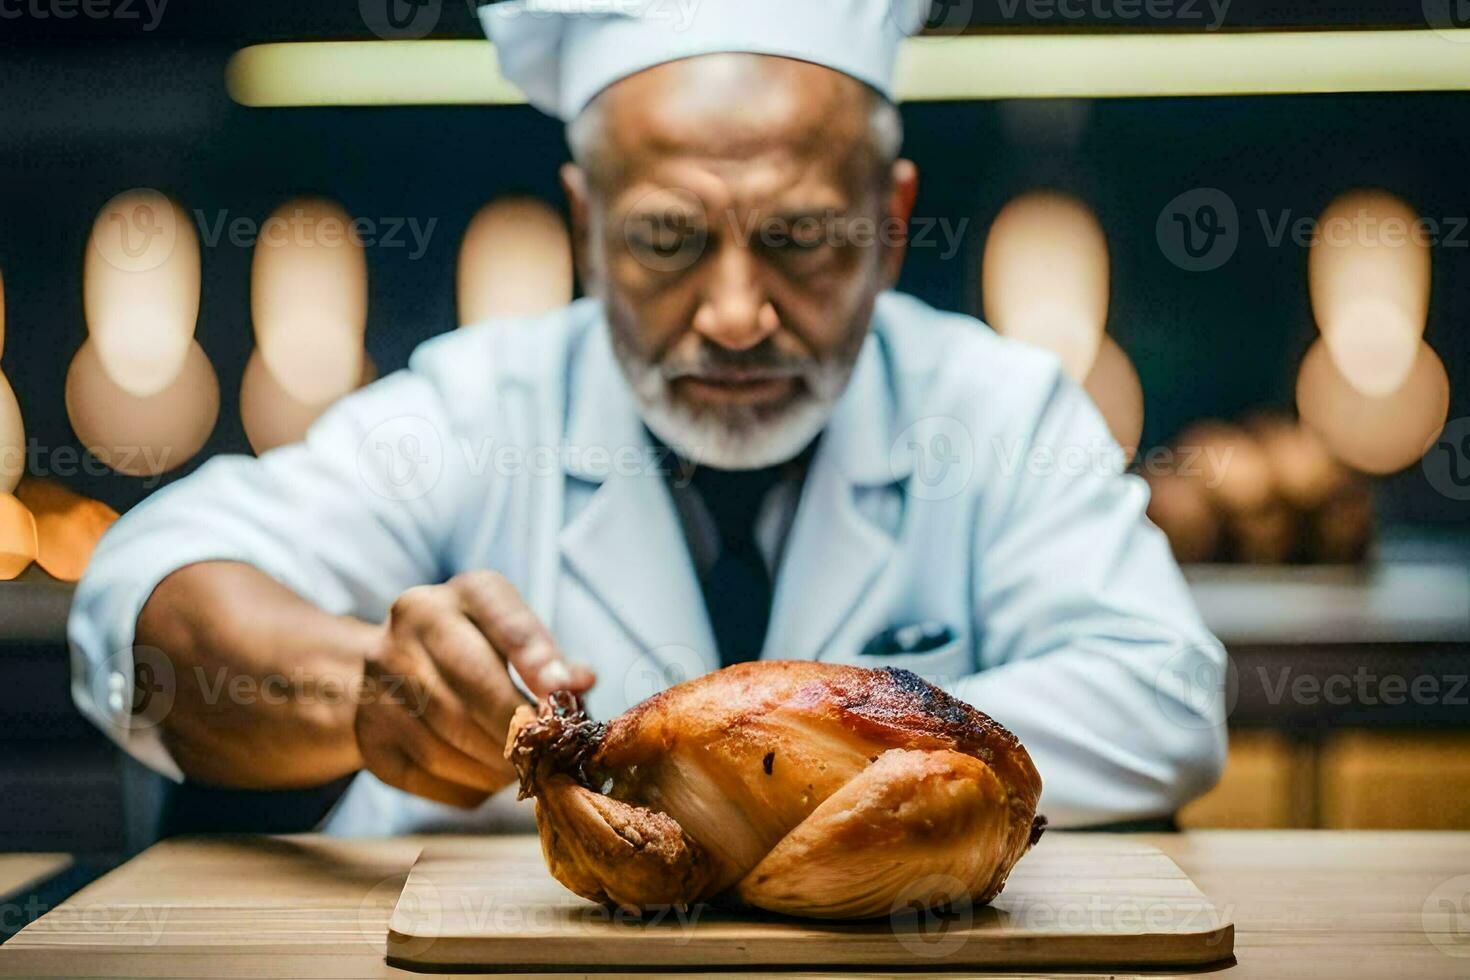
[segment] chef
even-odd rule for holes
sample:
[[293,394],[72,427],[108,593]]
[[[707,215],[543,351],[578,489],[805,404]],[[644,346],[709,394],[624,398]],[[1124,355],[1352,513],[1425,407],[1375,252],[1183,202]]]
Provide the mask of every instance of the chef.
[[337,403],[299,443],[253,458],[222,456],[135,508],[105,537],[78,591],[69,625],[76,703],[123,747],[159,772],[200,785],[294,791],[354,778],[321,821],[328,832],[367,834],[525,826],[501,751],[514,707],[561,687],[584,692],[592,715],[607,719],[663,687],[744,659],[803,659],[912,670],[997,718],[1021,737],[1045,780],[1041,810],[1059,825],[1165,816],[1215,783],[1224,758],[1223,650],[1202,626],[1163,537],[1145,518],[1145,484],[1128,474],[1097,410],[1048,353],[1000,338],[981,323],[894,292],[917,183],[915,164],[900,157],[901,123],[891,99],[896,50],[924,18],[919,0],[709,0],[680,14],[668,4],[519,0],[482,9],[504,73],[536,106],[565,120],[572,160],[562,170],[585,297],[547,315],[481,324],[423,343],[403,369]]

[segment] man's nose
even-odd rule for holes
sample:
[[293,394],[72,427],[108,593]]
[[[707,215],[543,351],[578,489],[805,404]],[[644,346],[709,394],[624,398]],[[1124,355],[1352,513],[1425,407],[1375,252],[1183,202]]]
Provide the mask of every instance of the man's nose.
[[779,320],[761,285],[750,250],[740,245],[725,245],[714,258],[703,300],[694,317],[693,328],[709,341],[732,350],[745,350],[754,347],[779,328]]

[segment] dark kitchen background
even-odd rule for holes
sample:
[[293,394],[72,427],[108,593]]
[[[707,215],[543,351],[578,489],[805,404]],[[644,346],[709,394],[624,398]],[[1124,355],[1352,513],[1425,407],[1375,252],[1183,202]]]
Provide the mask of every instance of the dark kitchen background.
[[[0,258],[5,306],[3,368],[23,411],[32,471],[122,511],[214,454],[250,452],[239,411],[240,380],[253,345],[250,303],[252,248],[206,237],[221,218],[261,221],[288,199],[309,194],[334,199],[352,216],[433,226],[421,256],[405,230],[403,247],[368,247],[367,351],[382,374],[402,367],[416,343],[457,326],[454,268],[469,218],[492,199],[528,194],[563,208],[555,170],[567,155],[559,125],[526,106],[247,108],[226,92],[226,63],[239,48],[267,41],[372,39],[358,4],[264,0],[240,4],[172,2],[156,17],[142,0],[97,19],[57,0],[0,0]],[[1363,186],[1387,190],[1439,225],[1425,338],[1449,377],[1449,424],[1470,416],[1470,201],[1470,92],[905,103],[906,151],[922,172],[917,214],[962,230],[958,249],[913,248],[900,286],[942,308],[982,314],[981,259],[990,224],[1006,203],[1030,190],[1058,190],[1086,202],[1105,231],[1112,263],[1107,331],[1137,367],[1145,400],[1140,449],[1169,445],[1202,419],[1243,420],[1268,411],[1293,416],[1298,367],[1317,334],[1308,293],[1308,248],[1272,237],[1281,219],[1313,218],[1340,194]],[[1224,564],[1243,550],[1210,552],[1188,569],[1208,618],[1232,651],[1233,752],[1226,786],[1179,817],[1191,826],[1470,827],[1470,689],[1470,504],[1436,485],[1417,461],[1396,473],[1351,478],[1369,509],[1359,544],[1325,562],[1298,548],[1268,548],[1265,562]],[[195,459],[155,481],[83,465],[63,396],[69,363],[84,339],[82,260],[99,209],[129,188],[155,188],[199,220],[203,283],[196,336],[220,380],[220,416]],[[68,588],[33,567],[0,587],[0,828],[7,850],[61,850],[103,861],[142,845],[149,835],[150,784],[71,708],[63,622]],[[1239,243],[1229,261],[1207,272],[1181,270],[1161,248],[1155,227],[1169,202],[1196,188],[1218,188],[1237,206]],[[1229,6],[1223,30],[1424,29],[1420,3],[1238,1]],[[1030,18],[993,3],[972,3],[972,30],[983,32],[1107,31],[1117,20]],[[479,37],[471,7],[464,0],[445,0],[431,37]],[[1434,678],[1435,696],[1395,698],[1389,678]],[[1128,29],[1193,30],[1199,25],[1142,17]],[[1346,700],[1325,696],[1338,676],[1355,677]],[[1318,694],[1291,685],[1316,677]]]

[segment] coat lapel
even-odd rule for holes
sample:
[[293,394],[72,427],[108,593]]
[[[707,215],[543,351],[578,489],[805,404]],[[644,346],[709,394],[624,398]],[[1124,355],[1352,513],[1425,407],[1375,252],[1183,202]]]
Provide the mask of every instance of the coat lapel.
[[884,356],[882,336],[875,330],[867,339],[847,389],[823,435],[807,479],[777,581],[771,624],[762,659],[819,659],[827,643],[872,586],[895,548],[891,534],[868,518],[859,505],[864,495],[887,492],[908,477],[913,458],[907,453],[893,453],[894,402]]
[[[568,395],[566,470],[567,494],[590,493],[590,498],[562,529],[558,541],[564,563],[653,658],[687,671],[686,650],[694,649],[711,670],[719,664],[692,560],[668,488],[642,425],[631,394],[612,353],[605,324],[599,316],[577,352]],[[662,649],[679,647],[662,658]]]

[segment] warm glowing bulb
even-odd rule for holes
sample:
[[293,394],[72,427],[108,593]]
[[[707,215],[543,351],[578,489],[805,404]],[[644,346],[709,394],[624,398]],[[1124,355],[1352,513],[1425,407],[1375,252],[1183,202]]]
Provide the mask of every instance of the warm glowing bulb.
[[190,344],[180,370],[165,388],[149,396],[137,396],[123,389],[108,375],[95,345],[89,340],[78,350],[66,377],[65,402],[72,426],[84,448],[113,469],[131,476],[155,475],[181,466],[200,450],[214,428],[219,406],[219,385],[209,360],[197,343]]
[[1386,396],[1398,388],[1414,366],[1427,319],[1430,282],[1430,258],[1426,232],[1414,210],[1395,196],[1377,190],[1356,190],[1336,198],[1320,216],[1309,257],[1309,284],[1314,315],[1337,369],[1357,390],[1374,397]]
[[4,492],[0,497],[0,580],[8,581],[16,577],[35,560],[38,549],[36,522],[29,509],[14,496]]
[[[298,401],[275,379],[258,350],[251,353],[242,378],[240,392],[241,419],[250,445],[257,454],[279,446],[301,441],[312,424],[336,399],[314,404]],[[364,355],[360,385],[369,383],[377,375],[373,361]]]
[[176,204],[155,190],[141,189],[118,194],[103,207],[94,223],[84,261],[84,309],[90,337],[109,375],[124,390],[138,396],[153,395],[171,382],[184,362],[198,316],[200,288],[200,258],[197,237],[186,213]]
[[1143,426],[1144,412],[1143,393],[1138,375],[1128,355],[1110,338],[1104,337],[1098,356],[1083,385],[1084,389],[1093,400],[1107,424],[1114,438],[1125,451],[1129,460],[1136,454]]
[[495,201],[481,209],[471,220],[461,245],[457,273],[457,293],[460,324],[467,325],[494,317],[528,316],[553,310],[571,301],[573,289],[573,268],[570,241],[562,218],[550,207],[537,199],[516,197]]
[[1347,465],[1367,473],[1384,474],[1404,469],[1420,459],[1444,426],[1449,406],[1449,382],[1444,366],[1434,351],[1421,341],[1407,378],[1397,389],[1379,397],[1361,392],[1340,370],[1321,339],[1308,352],[1299,370],[1296,394],[1300,418],[1319,435],[1329,450]]
[[273,375],[295,400],[309,404],[327,403],[353,389],[361,376],[367,309],[367,271],[363,245],[348,213],[331,201],[302,198],[285,203],[262,225],[254,253],[251,286],[252,315],[258,349]]
[[35,519],[38,546],[36,561],[47,573],[60,580],[74,582],[80,579],[102,534],[118,519],[118,514],[104,503],[75,494],[54,480],[26,479],[19,486],[15,495],[30,511]]
[[4,374],[0,372],[0,493],[8,493],[14,489],[26,470],[26,441],[23,419],[18,401],[12,388]]
[[1085,378],[1100,350],[1108,310],[1109,260],[1105,234],[1093,213],[1079,200],[1052,192],[1031,192],[1008,203],[997,216],[989,232],[982,265],[982,286],[986,319],[999,332],[1056,352],[1069,376],[1079,381]]

